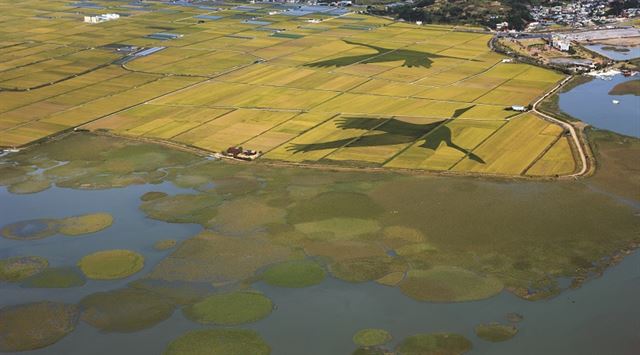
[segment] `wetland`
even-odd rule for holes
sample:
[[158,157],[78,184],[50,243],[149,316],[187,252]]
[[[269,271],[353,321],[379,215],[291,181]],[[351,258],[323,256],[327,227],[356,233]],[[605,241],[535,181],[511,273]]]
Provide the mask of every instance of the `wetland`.
[[[635,250],[640,244],[640,140],[594,129],[588,133],[599,164],[594,176],[577,180],[521,180],[415,175],[386,172],[333,171],[220,161],[163,146],[86,133],[76,133],[0,157],[0,292],[0,351],[40,354],[93,353],[185,354],[190,353],[242,354],[370,354],[393,352],[400,354],[513,354],[526,349],[532,353],[631,354],[638,348],[640,256]],[[24,185],[37,180],[37,189],[24,189]],[[46,321],[31,325],[34,313]]]

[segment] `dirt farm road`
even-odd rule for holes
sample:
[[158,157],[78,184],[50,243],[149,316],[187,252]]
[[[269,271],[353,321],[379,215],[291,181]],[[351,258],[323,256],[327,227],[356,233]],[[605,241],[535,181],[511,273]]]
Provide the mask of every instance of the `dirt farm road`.
[[546,93],[532,104],[532,111],[538,115],[548,120],[560,125],[569,131],[572,137],[575,146],[580,156],[581,164],[581,170],[568,176],[571,177],[578,177],[583,175],[588,171],[587,158],[577,133],[573,125],[564,121],[555,118],[538,110],[537,108],[538,104],[561,88],[566,83],[573,78],[573,76],[569,76],[562,81],[554,88]]

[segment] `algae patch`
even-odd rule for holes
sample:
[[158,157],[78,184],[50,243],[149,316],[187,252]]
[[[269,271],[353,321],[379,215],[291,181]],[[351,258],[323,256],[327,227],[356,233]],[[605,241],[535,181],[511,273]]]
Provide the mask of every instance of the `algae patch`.
[[14,223],[4,226],[1,231],[2,236],[9,239],[24,240],[30,240],[41,239],[56,234],[58,226],[56,219],[34,219]]
[[4,226],[1,231],[1,235],[6,238],[20,240],[29,240],[42,239],[50,236],[59,233],[69,236],[76,236],[86,234],[94,233],[107,228],[113,224],[113,217],[107,213],[94,213],[58,219],[36,219],[17,222]]
[[142,269],[144,265],[144,257],[138,253],[128,250],[107,250],[90,254],[82,258],[78,264],[82,271],[88,278],[102,280],[118,279],[127,277],[136,273]]
[[113,224],[113,217],[107,213],[95,213],[93,214],[89,214],[65,218],[60,220],[58,229],[60,233],[70,236],[76,236],[86,234],[94,233],[107,228]]
[[23,280],[40,272],[48,267],[48,261],[42,257],[34,256],[22,256],[18,257],[13,257],[0,260],[0,281],[13,282],[17,282]]
[[516,335],[518,331],[517,327],[510,325],[505,325],[497,323],[491,323],[487,324],[481,324],[475,327],[475,332],[477,336],[485,340],[493,342],[500,342],[505,341],[510,339]]
[[392,337],[388,331],[381,329],[368,328],[358,331],[353,337],[353,342],[357,345],[364,347],[369,347],[381,345],[391,341]]

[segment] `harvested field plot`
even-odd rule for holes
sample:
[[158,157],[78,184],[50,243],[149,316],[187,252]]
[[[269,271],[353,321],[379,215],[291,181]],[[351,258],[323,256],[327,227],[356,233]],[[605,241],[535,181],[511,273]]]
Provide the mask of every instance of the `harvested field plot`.
[[[79,127],[131,136],[170,140],[218,153],[234,145],[263,152],[263,159],[298,162],[429,170],[446,170],[492,174],[561,175],[573,170],[570,143],[560,137],[562,130],[532,115],[519,117],[507,107],[529,104],[563,79],[561,74],[523,64],[502,62],[503,57],[488,48],[489,34],[458,31],[448,26],[416,26],[331,8],[307,7],[284,10],[276,4],[219,4],[219,9],[154,2],[134,6],[125,2],[97,0],[86,6],[72,6],[60,0],[46,2],[0,3],[11,14],[0,19],[0,146],[21,146],[54,134]],[[96,8],[122,15],[116,20],[95,24],[84,24],[82,16],[94,13]]]

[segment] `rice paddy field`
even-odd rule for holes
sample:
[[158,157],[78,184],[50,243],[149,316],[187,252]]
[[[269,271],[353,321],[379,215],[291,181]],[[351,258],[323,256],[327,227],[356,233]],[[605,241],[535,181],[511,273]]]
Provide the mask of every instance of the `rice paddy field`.
[[[575,180],[542,181],[401,174],[396,172],[336,171],[249,164],[205,157],[154,143],[77,131],[0,157],[0,352],[34,354],[309,354],[509,354],[633,354],[637,353],[640,253],[639,140],[602,131],[588,131],[601,166],[592,177]],[[551,125],[528,115],[515,123],[528,126],[525,131],[509,126],[501,131],[525,142],[518,132],[535,131],[539,134],[526,144],[551,145],[536,163],[526,168],[526,156],[512,163],[534,175],[546,169],[571,169],[560,164],[567,137],[557,138]],[[436,135],[458,134],[460,147],[478,145],[475,155],[485,154],[484,145],[503,120],[431,120]],[[382,124],[394,127],[394,137],[413,136],[411,128],[390,118],[337,116],[327,118],[331,124],[344,125],[344,140],[363,127],[369,127],[372,135],[381,134]],[[426,155],[425,164],[445,166],[463,157],[456,148],[427,155],[422,144],[395,138],[394,144],[411,156]],[[369,158],[369,152],[353,146],[319,152],[336,161]],[[327,116],[310,112],[279,132],[284,136]],[[230,116],[225,110],[206,111],[247,125],[239,134],[253,126],[251,114]],[[193,115],[192,108],[162,108],[167,115]],[[131,110],[138,117],[147,117],[150,104]],[[283,112],[276,112],[270,119],[292,122]],[[378,155],[389,156],[389,151],[378,150]],[[273,142],[284,138],[273,134]]]
[[[524,64],[502,62],[503,57],[488,49],[489,34],[458,31],[445,26],[417,26],[354,13],[333,7],[220,3],[213,7],[177,3],[108,1],[81,2],[32,0],[19,3],[0,0],[0,147],[20,147],[75,128],[105,131],[118,135],[170,141],[212,152],[221,152],[234,145],[263,152],[261,160],[299,164],[315,164],[496,175],[555,176],[569,175],[577,169],[570,143],[563,138],[564,131],[534,115],[506,110],[513,105],[529,105],[564,77],[558,73]],[[119,19],[97,24],[82,23],[83,15],[111,12],[121,14]]]

